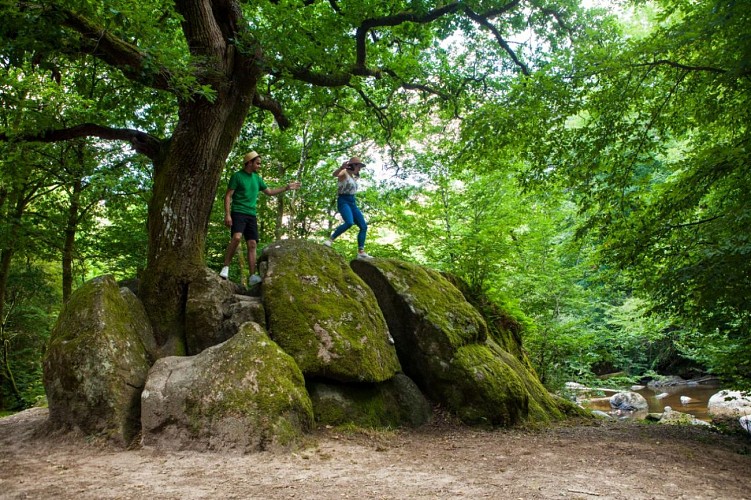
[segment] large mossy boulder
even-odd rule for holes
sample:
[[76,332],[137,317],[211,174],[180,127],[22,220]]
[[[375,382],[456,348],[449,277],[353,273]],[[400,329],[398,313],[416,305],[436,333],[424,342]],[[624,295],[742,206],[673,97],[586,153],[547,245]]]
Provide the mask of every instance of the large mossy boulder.
[[432,406],[413,381],[403,374],[399,373],[393,378],[385,382],[372,384],[344,384],[332,382],[308,382],[308,389],[313,405],[316,422],[320,425],[339,425],[352,424],[363,427],[418,427],[429,422],[432,415]]
[[467,301],[476,308],[486,321],[488,328],[488,336],[503,350],[513,355],[521,361],[527,369],[533,371],[532,363],[522,347],[522,338],[525,330],[531,323],[530,319],[519,310],[513,310],[507,305],[502,306],[491,300],[484,293],[471,290],[468,284],[453,274],[443,273],[442,275],[459,290]]
[[570,417],[591,418],[591,414],[574,403],[549,392],[540,381],[535,371],[527,367],[528,360],[526,356],[521,359],[507,351],[497,344],[494,339],[489,338],[485,344],[494,354],[494,355],[517,375],[527,394],[528,404],[525,422],[542,423],[560,420]]
[[[434,364],[440,370],[443,362],[449,360],[460,346],[484,341],[487,337],[487,325],[477,310],[468,303],[460,292],[439,273],[424,267],[392,259],[352,260],[352,268],[368,285],[374,292],[396,344],[397,351],[405,373],[414,373],[416,382],[424,381],[423,372],[432,371]],[[403,366],[406,361],[410,366]]]
[[271,337],[289,354],[293,357],[306,377],[346,382],[381,382],[389,379],[401,370],[395,349],[389,342],[389,331],[373,292],[349,267],[342,257],[331,248],[301,240],[285,240],[269,245],[264,249],[261,260],[266,270],[262,287],[263,302],[267,315],[267,324]]
[[494,354],[517,374],[527,393],[528,399],[527,421],[541,423],[572,417],[591,418],[589,413],[571,402],[548,392],[540,381],[522,344],[522,340],[525,330],[532,327],[532,321],[518,309],[494,302],[481,292],[471,290],[467,283],[454,275],[442,273],[483,316],[488,326],[488,338],[485,343]]
[[142,441],[144,445],[162,449],[180,450],[184,449],[226,451],[244,453],[269,449],[295,447],[303,433],[311,428],[313,421],[312,404],[307,392],[302,374],[292,358],[282,351],[257,323],[249,322],[242,325],[237,334],[224,343],[206,349],[194,356],[168,357],[158,360],[151,369],[142,396]]
[[524,362],[507,351],[493,338],[488,336],[487,323],[478,310],[467,301],[461,291],[439,273],[414,264],[388,259],[375,259],[366,261],[358,260],[351,263],[353,269],[374,291],[395,340],[397,352],[404,371],[430,399],[443,405],[460,417],[467,424],[511,425],[523,422],[541,422],[562,418],[565,413],[576,413],[575,408],[565,408],[562,400],[558,400],[545,391],[533,371],[527,369]]
[[52,332],[43,362],[43,380],[49,404],[49,421],[53,426],[78,429],[88,435],[104,436],[121,445],[128,445],[140,428],[140,397],[151,362],[147,347],[154,349],[155,343],[152,330],[142,305],[128,288],[120,288],[111,276],[103,276],[87,282],[74,292],[63,309]]
[[487,325],[476,309],[467,302],[459,291],[437,272],[417,265],[390,259],[375,259],[367,261],[358,260],[351,263],[353,269],[373,290],[392,334],[403,370],[424,390],[433,398],[439,397],[432,382],[435,373],[442,379],[448,376],[449,363],[459,348],[466,345],[484,341],[487,337]]
[[457,414],[462,421],[470,424],[513,425],[525,421],[529,411],[529,396],[519,374],[500,357],[485,345],[476,343],[459,347],[449,361],[449,370],[436,370],[431,383],[440,388],[442,401]]

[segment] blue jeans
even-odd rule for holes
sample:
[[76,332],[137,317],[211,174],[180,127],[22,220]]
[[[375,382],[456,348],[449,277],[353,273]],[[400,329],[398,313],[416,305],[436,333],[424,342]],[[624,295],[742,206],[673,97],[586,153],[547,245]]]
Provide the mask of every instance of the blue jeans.
[[358,225],[359,229],[357,239],[359,249],[364,249],[367,231],[367,224],[362,214],[356,204],[355,195],[339,195],[337,199],[337,208],[342,217],[344,222],[334,230],[331,239],[335,239],[354,225]]

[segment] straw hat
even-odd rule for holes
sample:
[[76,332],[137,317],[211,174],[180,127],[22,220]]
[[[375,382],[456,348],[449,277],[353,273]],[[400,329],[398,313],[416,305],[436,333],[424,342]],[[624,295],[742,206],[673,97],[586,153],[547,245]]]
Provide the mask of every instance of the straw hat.
[[359,157],[351,157],[348,162],[347,161],[348,166],[354,166],[359,165],[361,168],[366,166],[360,159]]
[[260,156],[257,152],[253,151],[250,152],[244,155],[243,160],[244,163],[247,163],[251,161]]

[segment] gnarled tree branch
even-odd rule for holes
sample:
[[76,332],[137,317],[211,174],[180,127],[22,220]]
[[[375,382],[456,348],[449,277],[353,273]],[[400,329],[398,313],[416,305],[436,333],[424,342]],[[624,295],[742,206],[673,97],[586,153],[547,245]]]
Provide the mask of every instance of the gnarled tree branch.
[[501,35],[497,28],[488,20],[488,16],[475,13],[470,9],[466,7],[465,11],[468,17],[491,32],[494,36],[497,42],[509,56],[512,60],[521,70],[524,75],[528,76],[531,74],[528,67],[524,63],[520,61],[516,54]]
[[341,72],[336,74],[330,73],[319,73],[311,71],[307,68],[302,68],[298,69],[292,69],[290,72],[293,78],[299,81],[309,83],[316,86],[323,87],[340,87],[348,85],[353,75],[351,72]]
[[271,112],[280,128],[283,130],[290,126],[290,121],[286,115],[285,115],[281,106],[277,101],[267,96],[262,95],[256,92],[253,97],[253,105],[261,109]]
[[127,78],[153,88],[163,90],[168,90],[172,76],[169,70],[154,64],[147,54],[140,50],[135,46],[115,36],[102,27],[95,24],[86,18],[76,13],[55,7],[50,7],[51,16],[43,16],[51,21],[59,22],[78,33],[80,37],[81,48],[93,56],[120,70]]
[[417,90],[436,95],[446,100],[450,99],[449,95],[427,85],[403,80],[398,75],[394,70],[387,68],[370,68],[367,64],[367,48],[366,44],[368,34],[377,28],[384,27],[396,26],[406,23],[428,24],[444,16],[461,11],[474,21],[492,32],[501,46],[526,76],[530,74],[528,67],[522,62],[493,25],[490,20],[519,6],[520,0],[514,0],[499,7],[480,14],[474,12],[460,2],[454,2],[422,14],[406,12],[375,18],[364,19],[357,28],[355,37],[356,49],[356,60],[353,66],[349,70],[336,73],[319,73],[312,71],[308,68],[298,68],[290,71],[293,78],[316,86],[329,87],[349,86],[352,76],[379,78],[388,75],[400,83],[401,88],[411,90]]
[[696,72],[708,72],[712,73],[723,74],[727,72],[727,70],[709,66],[692,66],[664,59],[647,62],[634,65],[641,68],[645,66],[650,67],[665,65],[682,70]]
[[102,139],[128,141],[136,152],[143,154],[153,160],[157,159],[163,145],[164,141],[144,132],[132,129],[118,129],[89,123],[66,128],[44,130],[34,134],[22,134],[9,136],[4,133],[0,133],[0,140],[5,141],[38,142],[43,142],[47,143],[64,141],[84,137],[97,137]]
[[389,16],[365,19],[356,30],[356,68],[362,71],[366,69],[366,37],[369,31],[375,28],[381,27],[396,26],[409,22],[421,24],[427,24],[445,15],[456,12],[460,9],[461,5],[459,2],[454,2],[440,8],[432,10],[424,14],[420,15],[413,13],[405,12]]

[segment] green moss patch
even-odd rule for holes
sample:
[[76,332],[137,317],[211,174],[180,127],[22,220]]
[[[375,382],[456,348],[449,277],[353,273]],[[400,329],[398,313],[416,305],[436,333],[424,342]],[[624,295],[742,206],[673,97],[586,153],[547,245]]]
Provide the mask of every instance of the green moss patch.
[[289,447],[296,443],[313,424],[312,404],[305,388],[303,376],[293,359],[279,348],[258,324],[249,322],[243,325],[238,333],[225,343],[209,348],[192,357],[163,358],[155,363],[142,397],[144,443],[162,448],[175,449],[203,449],[247,452],[264,450],[273,447]]
[[51,424],[78,429],[88,434],[102,435],[126,446],[139,430],[139,413],[140,395],[151,362],[143,341],[152,334],[142,308],[132,308],[132,297],[124,298],[112,276],[104,276],[87,282],[74,292],[62,311],[52,332],[43,363],[44,375],[43,379],[49,403]]
[[343,384],[319,382],[309,382],[308,388],[313,404],[316,420],[319,425],[330,425],[334,426],[353,425],[358,427],[375,428],[417,427],[430,421],[432,409],[429,403],[411,380],[403,374],[397,374],[392,380],[376,384]]
[[275,243],[265,249],[262,258],[268,265],[263,284],[263,297],[269,331],[274,340],[293,357],[305,375],[342,381],[379,382],[390,378],[401,369],[394,348],[388,342],[388,328],[372,291],[348,266],[341,256],[332,249],[306,241],[293,240]]

